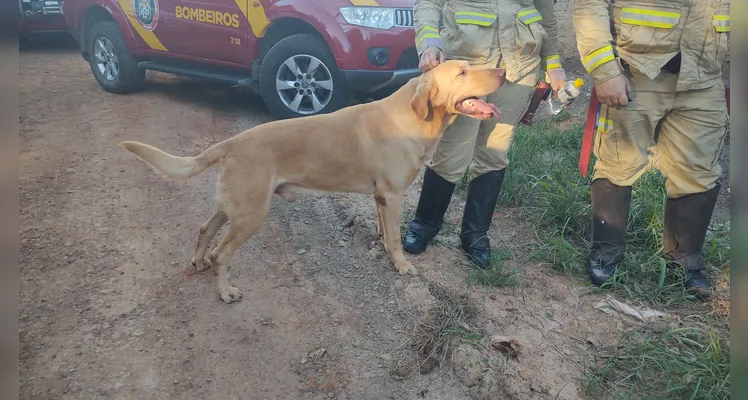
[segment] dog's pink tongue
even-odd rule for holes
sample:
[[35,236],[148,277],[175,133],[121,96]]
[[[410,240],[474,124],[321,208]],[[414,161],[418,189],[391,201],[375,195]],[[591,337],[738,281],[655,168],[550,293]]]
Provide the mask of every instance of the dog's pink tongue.
[[498,107],[495,105],[491,103],[485,103],[490,109],[492,113],[493,113],[495,118],[499,119],[500,118],[502,114]]
[[496,118],[500,118],[501,112],[496,105],[489,103],[484,102],[478,99],[470,98],[471,99],[466,99],[461,102],[461,106],[467,111],[471,111],[475,113],[488,114],[492,114]]

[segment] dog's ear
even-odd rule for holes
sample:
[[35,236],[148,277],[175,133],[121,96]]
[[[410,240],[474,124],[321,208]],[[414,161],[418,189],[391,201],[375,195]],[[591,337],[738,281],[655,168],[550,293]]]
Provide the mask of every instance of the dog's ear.
[[432,80],[429,76],[423,75],[419,78],[419,82],[415,93],[410,102],[411,107],[420,120],[426,120],[432,105],[430,99],[433,89],[433,84]]

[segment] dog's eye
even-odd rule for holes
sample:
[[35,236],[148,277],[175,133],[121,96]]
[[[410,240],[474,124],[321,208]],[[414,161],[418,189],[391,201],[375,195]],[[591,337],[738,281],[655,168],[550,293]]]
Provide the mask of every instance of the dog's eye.
[[462,71],[461,69],[458,75],[459,76],[465,75],[466,74],[466,70],[463,69]]

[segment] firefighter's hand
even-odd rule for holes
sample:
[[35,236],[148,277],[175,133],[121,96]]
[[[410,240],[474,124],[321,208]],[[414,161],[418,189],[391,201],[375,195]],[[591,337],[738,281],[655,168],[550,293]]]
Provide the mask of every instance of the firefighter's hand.
[[631,92],[631,88],[629,80],[623,75],[619,75],[594,86],[600,103],[613,107],[620,107],[625,106],[628,104]]
[[565,72],[563,68],[555,68],[547,71],[547,77],[550,82],[550,85],[554,93],[564,88],[566,81],[566,76]]
[[440,48],[434,47],[428,47],[422,54],[420,58],[419,65],[419,69],[424,73],[430,70],[446,60],[443,53]]

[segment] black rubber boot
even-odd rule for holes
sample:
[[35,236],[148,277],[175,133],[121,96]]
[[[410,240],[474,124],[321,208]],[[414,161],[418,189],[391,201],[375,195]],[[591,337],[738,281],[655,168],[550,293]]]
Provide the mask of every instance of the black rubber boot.
[[708,191],[689,195],[675,199],[668,198],[666,203],[663,238],[664,258],[668,261],[670,266],[684,268],[686,275],[684,284],[698,299],[707,300],[711,294],[711,283],[704,273],[705,267],[701,252],[707,231],[716,203],[720,189],[720,184]]
[[414,220],[410,222],[408,231],[403,242],[403,249],[407,252],[413,254],[419,254],[426,250],[428,244],[437,234],[442,226],[445,213],[450,203],[452,195],[456,185],[446,180],[427,167],[425,171],[422,189]]
[[505,173],[505,169],[500,170],[487,172],[471,180],[468,186],[468,193],[463,217],[460,237],[463,250],[467,253],[470,260],[478,267],[484,269],[490,265],[490,242],[487,235],[499,196]]
[[591,185],[592,221],[592,243],[588,261],[588,272],[591,283],[600,286],[614,275],[618,266],[623,260],[626,247],[625,242],[625,235],[631,199],[632,188],[628,186],[618,186],[612,183],[607,179],[595,179]]

